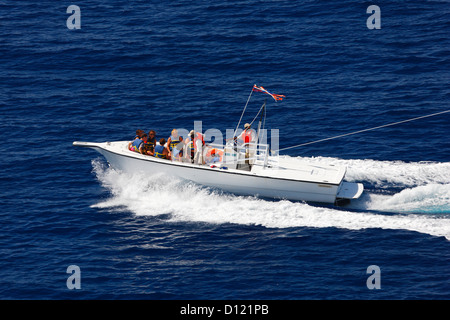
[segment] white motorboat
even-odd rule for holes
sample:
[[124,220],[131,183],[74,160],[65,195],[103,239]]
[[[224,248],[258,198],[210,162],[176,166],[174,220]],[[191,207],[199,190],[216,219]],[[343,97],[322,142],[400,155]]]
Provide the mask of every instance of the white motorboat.
[[[132,151],[128,147],[129,141],[104,142],[100,143],[90,142],[73,142],[74,146],[94,149],[103,155],[112,167],[125,172],[151,175],[162,173],[179,178],[240,195],[250,195],[266,198],[334,204],[339,205],[348,203],[350,200],[359,198],[364,189],[362,183],[345,182],[346,167],[331,165],[322,165],[302,163],[295,159],[276,156],[269,156],[269,145],[259,143],[261,125],[265,111],[265,102],[260,110],[261,116],[255,141],[237,146],[232,138],[226,146],[220,145],[206,144],[203,148],[203,159],[200,164],[193,164],[190,158],[177,158],[173,160],[162,159]],[[208,157],[213,149],[213,154],[221,156],[215,158],[213,163]],[[260,91],[262,87],[253,86]],[[191,154],[185,150],[184,155]],[[274,95],[274,99],[282,99]]]
[[163,172],[168,175],[187,180],[203,185],[221,189],[238,195],[252,195],[266,198],[337,204],[346,204],[349,200],[358,198],[363,193],[363,185],[359,183],[344,182],[346,167],[330,165],[321,165],[301,163],[297,160],[282,157],[271,160],[268,154],[268,145],[259,144],[256,154],[250,159],[251,165],[246,165],[245,153],[226,146],[222,149],[213,145],[205,147],[205,154],[210,147],[223,152],[222,161],[213,163],[195,164],[188,162],[167,160],[141,154],[128,149],[128,141],[104,142],[100,143],[75,141],[73,146],[91,148],[102,154],[113,168],[126,172],[150,175]]

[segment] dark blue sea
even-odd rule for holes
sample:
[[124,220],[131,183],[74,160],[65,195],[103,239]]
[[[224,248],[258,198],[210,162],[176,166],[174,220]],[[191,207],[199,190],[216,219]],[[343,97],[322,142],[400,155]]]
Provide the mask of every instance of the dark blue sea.
[[[241,123],[251,121],[267,98],[266,129],[278,129],[282,148],[450,110],[450,5],[448,1],[259,1],[251,0],[229,1],[0,1],[0,136],[2,142],[0,164],[0,299],[163,300],[378,300],[450,299],[450,112],[279,152],[293,161],[347,166],[346,181],[364,183],[365,191],[359,200],[342,207],[234,195],[168,177],[132,176],[109,167],[104,158],[93,150],[72,147],[72,141],[102,142],[133,139],[136,129],[156,130],[158,138],[168,138],[173,128],[193,129],[194,121],[202,121],[203,129],[235,129],[254,83],[286,98],[277,102],[263,93],[253,93]],[[366,23],[372,14],[365,12],[371,4],[380,7],[380,29],[369,29]],[[68,29],[69,5],[80,7],[80,29]],[[79,271],[71,272],[69,266],[77,266]]]

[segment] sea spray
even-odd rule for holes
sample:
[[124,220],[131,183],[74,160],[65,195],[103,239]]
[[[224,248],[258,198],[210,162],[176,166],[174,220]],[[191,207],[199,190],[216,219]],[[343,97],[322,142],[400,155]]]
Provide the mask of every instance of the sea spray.
[[[384,203],[386,199],[377,200],[377,195],[366,196],[364,204],[357,204],[358,208],[340,208],[316,206],[301,202],[293,202],[285,200],[277,201],[269,201],[253,197],[232,195],[218,190],[201,186],[194,183],[171,178],[165,175],[157,174],[152,176],[130,175],[102,165],[99,160],[94,160],[93,165],[93,170],[101,184],[110,192],[111,196],[92,207],[100,208],[122,209],[138,215],[148,215],[155,216],[164,215],[168,222],[202,222],[214,224],[231,223],[249,225],[258,225],[270,228],[306,227],[323,228],[330,227],[357,230],[370,228],[393,229],[405,229],[438,236],[443,236],[450,240],[450,215],[407,214],[403,211],[397,214],[384,214],[377,205]],[[401,196],[390,196],[391,209],[397,207],[402,207],[402,201],[411,201],[410,191],[406,191]],[[434,186],[422,191],[429,195],[439,186]],[[439,195],[438,199],[448,200],[447,195],[443,190]]]
[[373,194],[368,194],[368,198],[364,200],[363,209],[403,213],[422,213],[447,214],[450,218],[450,184],[429,184],[427,185],[404,189],[400,192],[393,195]]

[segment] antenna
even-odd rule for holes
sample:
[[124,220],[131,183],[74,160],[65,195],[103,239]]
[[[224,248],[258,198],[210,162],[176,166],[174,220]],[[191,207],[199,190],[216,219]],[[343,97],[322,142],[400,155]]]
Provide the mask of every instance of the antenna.
[[258,144],[262,137],[260,135],[261,125],[263,121],[263,117],[265,123],[265,113],[266,103],[266,99],[265,99],[260,111],[261,112],[261,116],[258,125],[257,135],[257,139],[256,143]]

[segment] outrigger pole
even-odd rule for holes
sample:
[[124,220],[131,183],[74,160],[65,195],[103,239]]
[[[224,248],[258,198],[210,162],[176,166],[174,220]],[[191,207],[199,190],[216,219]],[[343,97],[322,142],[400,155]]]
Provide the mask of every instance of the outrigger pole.
[[[265,115],[266,102],[266,98],[260,110],[261,114],[261,116],[258,124],[257,137],[257,142],[258,144],[261,139],[260,134],[261,126],[263,122],[263,118],[264,120],[263,129],[264,129],[266,113]],[[265,132],[261,133],[264,134],[264,133]]]
[[253,92],[253,86],[252,89],[246,103],[240,118],[234,133],[233,136],[236,136],[236,133],[238,129],[241,122],[243,116],[248,105],[250,99]]
[[[234,132],[233,136],[235,137],[240,124],[244,114],[247,107],[253,91],[260,92],[262,92],[270,95],[275,101],[281,100],[286,96],[278,94],[273,94],[268,91],[262,87],[258,87],[255,83],[248,98],[243,111],[240,118],[237,126]],[[258,130],[258,139],[259,137],[259,132],[261,127],[261,123],[264,116],[264,122],[263,126],[264,128],[266,112],[265,106],[266,108],[266,98],[263,105],[261,108],[258,113],[250,124],[254,124],[253,123],[256,119],[261,111],[262,111],[261,115],[261,119],[259,123]]]

